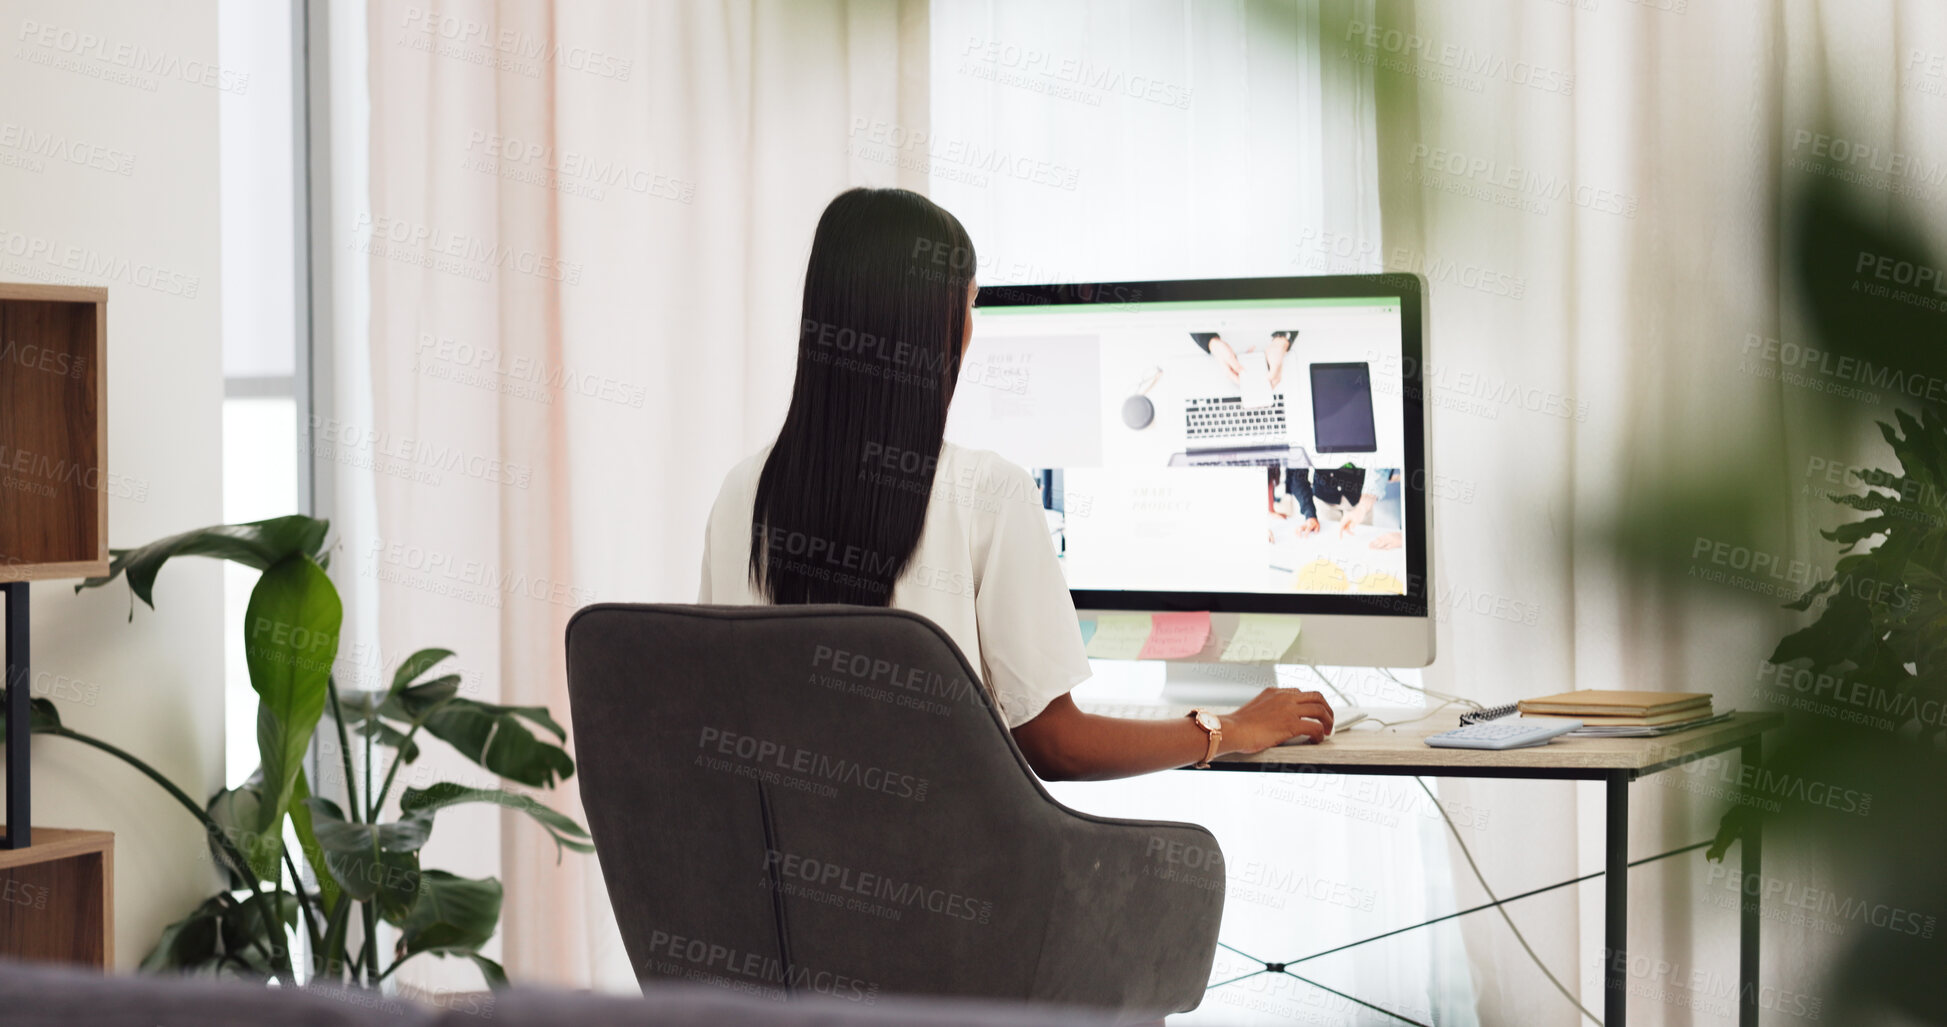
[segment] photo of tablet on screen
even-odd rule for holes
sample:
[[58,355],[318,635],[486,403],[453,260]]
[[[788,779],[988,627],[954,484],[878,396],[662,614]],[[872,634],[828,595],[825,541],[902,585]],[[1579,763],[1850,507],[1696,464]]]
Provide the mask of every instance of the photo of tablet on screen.
[[1315,451],[1319,453],[1374,452],[1377,448],[1369,366],[1364,362],[1310,364]]

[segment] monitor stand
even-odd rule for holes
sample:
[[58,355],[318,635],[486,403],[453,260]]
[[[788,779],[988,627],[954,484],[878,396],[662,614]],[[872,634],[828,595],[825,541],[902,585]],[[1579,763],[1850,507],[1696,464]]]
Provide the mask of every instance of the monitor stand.
[[1189,662],[1172,661],[1166,664],[1165,681],[1161,699],[1168,704],[1204,705],[1233,708],[1243,705],[1263,690],[1278,685],[1276,668],[1273,664]]

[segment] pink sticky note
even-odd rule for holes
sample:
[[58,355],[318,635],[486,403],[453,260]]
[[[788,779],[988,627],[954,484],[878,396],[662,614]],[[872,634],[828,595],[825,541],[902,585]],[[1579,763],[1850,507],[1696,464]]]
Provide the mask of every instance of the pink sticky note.
[[1144,659],[1166,659],[1188,657],[1201,651],[1210,634],[1210,615],[1207,611],[1157,613],[1152,616],[1152,632],[1137,658]]

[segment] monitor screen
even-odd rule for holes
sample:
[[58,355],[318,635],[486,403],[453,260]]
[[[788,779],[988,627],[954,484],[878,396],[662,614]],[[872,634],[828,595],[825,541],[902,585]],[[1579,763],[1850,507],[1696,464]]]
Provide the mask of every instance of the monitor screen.
[[1080,608],[1396,614],[1425,617],[1424,457],[1418,384],[1420,285],[1411,275],[983,288],[950,413],[947,440],[990,451],[1033,472],[1064,574]]

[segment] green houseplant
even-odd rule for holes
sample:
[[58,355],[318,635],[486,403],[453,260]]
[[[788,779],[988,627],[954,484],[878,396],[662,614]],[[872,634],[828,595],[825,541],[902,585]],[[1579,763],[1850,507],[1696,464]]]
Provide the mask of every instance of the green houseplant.
[[[400,792],[396,819],[383,820],[400,766],[417,760],[425,738],[438,739],[483,769],[507,781],[542,790],[572,776],[574,763],[562,746],[567,734],[544,707],[501,706],[463,697],[458,674],[435,673],[452,652],[425,648],[405,658],[383,690],[342,691],[332,674],[342,615],[339,596],[326,573],[328,522],[303,515],[187,531],[135,549],[113,550],[110,575],[82,583],[77,590],[126,579],[132,595],[152,607],[156,576],[172,557],[201,556],[229,560],[262,571],[247,604],[244,636],[250,681],[259,698],[257,729],[260,766],[246,783],[198,803],[148,764],[117,746],[66,727],[49,700],[33,701],[33,731],[73,740],[116,756],[153,780],[202,822],[226,886],[164,932],[141,965],[148,971],[209,972],[297,983],[286,934],[301,927],[310,955],[307,979],[376,987],[408,960],[423,954],[470,959],[493,987],[507,982],[501,967],[479,952],[497,930],[503,889],[496,878],[470,879],[420,865],[419,851],[431,836],[437,812],[462,803],[489,803],[523,811],[564,850],[593,851],[583,827],[532,797],[509,790],[440,782]],[[303,761],[316,742],[320,772],[334,787],[314,790]],[[379,952],[379,921],[398,929],[398,942],[389,956]],[[362,939],[355,948],[350,939],[356,922]],[[318,791],[343,795],[343,805]],[[300,860],[312,871],[307,886]]]
[[[1867,909],[1880,929],[1864,931],[1848,946],[1837,977],[1845,1007],[1896,1008],[1934,1023],[1947,1013],[1947,991],[1939,987],[1936,971],[1947,962],[1947,935],[1935,930],[1947,904],[1947,883],[1938,872],[1938,854],[1947,844],[1947,821],[1936,789],[1947,776],[1947,417],[1925,407],[1919,417],[1895,410],[1895,424],[1877,424],[1901,469],[1852,471],[1863,491],[1831,494],[1831,501],[1868,515],[1819,533],[1840,546],[1840,558],[1788,608],[1807,612],[1822,602],[1814,619],[1783,637],[1769,657],[1770,664],[1812,674],[1821,698],[1785,707],[1785,728],[1767,754],[1763,773],[1738,780],[1739,799],[1723,817],[1708,856],[1716,860],[1769,819],[1823,845],[1837,859],[1822,878],[1799,883],[1839,912]],[[1739,882],[1748,903],[1788,881]],[[1871,803],[1834,806],[1817,798],[1842,793]]]
[[[1696,570],[1694,542],[1702,536],[1784,554],[1807,515],[1836,549],[1804,557],[1814,581],[1785,608],[1801,615],[1781,622],[1770,652],[1752,651],[1760,681],[1751,697],[1784,715],[1784,725],[1767,743],[1761,770],[1729,776],[1734,794],[1707,855],[1722,860],[1734,843],[1764,840],[1766,872],[1756,880],[1734,879],[1747,907],[1789,896],[1836,924],[1857,913],[1863,925],[1825,943],[1839,950],[1827,1010],[1850,1022],[1896,1017],[1947,1023],[1947,992],[1938,969],[1947,965],[1947,879],[1937,871],[1947,842],[1947,816],[1937,790],[1947,778],[1947,425],[1940,382],[1947,382],[1947,311],[1932,294],[1891,287],[1872,271],[1881,264],[1942,268],[1942,258],[1915,229],[1927,222],[1896,205],[1863,204],[1842,184],[1821,178],[1791,198],[1783,234],[1791,304],[1801,345],[1857,372],[1845,382],[1870,385],[1870,392],[1825,389],[1835,378],[1808,374],[1806,388],[1783,391],[1789,416],[1718,424],[1707,440],[1685,434],[1661,460],[1648,460],[1621,508],[1605,525],[1618,556],[1647,582],[1680,583]],[[1792,477],[1806,445],[1818,459],[1866,465],[1837,481]],[[1876,435],[1890,450],[1891,463],[1858,453],[1858,444]],[[1833,502],[1844,516],[1832,524]]]

